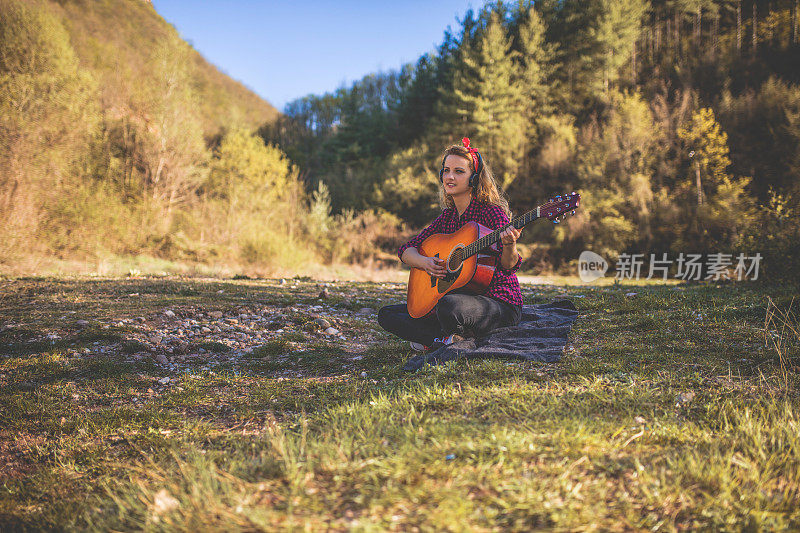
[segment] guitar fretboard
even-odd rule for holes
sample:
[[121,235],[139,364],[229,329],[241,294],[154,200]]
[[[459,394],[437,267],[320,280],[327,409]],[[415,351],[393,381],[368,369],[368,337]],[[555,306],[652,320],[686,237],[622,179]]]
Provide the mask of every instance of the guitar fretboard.
[[463,259],[466,259],[478,253],[482,250],[492,245],[500,239],[500,234],[508,228],[513,225],[516,229],[520,229],[539,217],[538,213],[539,207],[524,214],[514,218],[510,222],[468,245],[464,249]]

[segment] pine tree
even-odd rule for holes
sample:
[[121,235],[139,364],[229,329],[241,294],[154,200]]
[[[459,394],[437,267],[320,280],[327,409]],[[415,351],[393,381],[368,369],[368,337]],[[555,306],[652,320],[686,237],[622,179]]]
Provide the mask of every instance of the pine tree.
[[635,44],[641,31],[641,25],[642,19],[647,9],[647,4],[645,0],[599,0],[599,9],[600,15],[596,22],[589,30],[587,36],[595,41],[597,52],[593,61],[597,74],[601,77],[602,87],[605,92],[619,79],[622,69],[631,59]]
[[687,153],[692,160],[692,168],[694,179],[697,194],[698,204],[701,204],[706,194],[704,187],[713,192],[728,176],[726,170],[731,163],[727,141],[727,135],[716,121],[713,110],[709,108],[701,108],[693,114],[688,124],[680,128],[677,133],[679,138],[683,141]]
[[[732,245],[741,231],[751,222],[754,216],[754,202],[747,189],[751,181],[749,177],[735,178],[726,171],[731,164],[726,135],[716,120],[712,109],[702,108],[694,113],[686,126],[680,128],[677,133],[683,143],[692,163],[690,173],[694,176],[686,180],[678,194],[685,197],[688,191],[696,192],[697,202],[694,217],[687,217],[688,221],[694,219],[696,223],[684,223],[678,232],[678,243],[682,245],[690,243],[696,247],[726,247]],[[688,203],[684,208],[692,210]]]
[[[454,93],[455,115],[461,119],[465,134],[474,136],[474,145],[478,146],[492,164],[497,176],[505,188],[514,180],[522,157],[527,126],[523,109],[523,90],[515,71],[515,64],[518,54],[511,50],[511,43],[497,13],[492,12],[487,26],[478,39],[475,48],[467,48],[463,60],[464,68],[457,73],[454,82]],[[452,132],[454,137],[462,136],[457,132]]]
[[528,119],[532,125],[536,117],[548,116],[553,110],[550,94],[551,63],[554,55],[553,46],[545,40],[546,28],[542,19],[534,7],[529,7],[518,14],[523,20],[519,27],[518,46],[521,54],[519,59],[520,65],[519,81],[527,109]]

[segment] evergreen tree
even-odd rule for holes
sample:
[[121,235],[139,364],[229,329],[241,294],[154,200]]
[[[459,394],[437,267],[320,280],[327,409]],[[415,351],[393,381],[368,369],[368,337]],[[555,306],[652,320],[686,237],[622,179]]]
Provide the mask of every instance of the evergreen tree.
[[399,129],[399,143],[401,147],[406,147],[425,134],[433,115],[438,97],[437,83],[438,63],[435,57],[428,53],[420,57],[414,69],[413,78],[401,96],[401,103],[398,111]]
[[[691,177],[683,182],[676,195],[684,200],[684,209],[695,216],[686,217],[687,223],[681,224],[681,229],[678,233],[677,245],[707,248],[714,246],[731,246],[739,233],[753,222],[755,203],[746,190],[751,181],[749,177],[735,178],[726,171],[731,164],[726,134],[717,122],[712,109],[702,107],[693,114],[688,124],[678,130],[678,137],[683,141],[685,149],[691,160],[689,172]],[[696,198],[696,203],[692,201],[687,202],[688,198]],[[697,205],[693,210],[690,205]]]
[[485,155],[492,163],[495,173],[504,187],[509,186],[517,176],[517,170],[522,158],[527,127],[523,104],[523,90],[516,72],[517,52],[511,50],[511,43],[497,13],[492,13],[488,25],[478,39],[475,48],[467,48],[463,58],[464,68],[456,74],[453,91],[455,115],[462,120],[456,123],[464,127],[464,134],[474,137],[474,145],[480,147]]
[[657,125],[648,106],[639,93],[625,94],[614,91],[610,95],[610,106],[604,121],[588,123],[583,129],[577,157],[577,169],[581,185],[581,194],[586,196],[579,213],[567,228],[558,228],[557,233],[560,239],[579,240],[595,249],[604,251],[612,256],[624,251],[635,242],[647,246],[651,240],[651,216],[653,205],[652,174],[663,133]]
[[593,59],[592,66],[601,78],[603,90],[607,92],[612,84],[616,83],[622,74],[623,67],[628,65],[634,52],[635,45],[641,31],[642,19],[648,7],[646,0],[599,0],[599,16],[595,24],[589,27],[587,37],[595,41],[597,49],[597,53]]
[[731,163],[727,141],[727,135],[716,121],[713,110],[709,108],[701,108],[693,114],[689,123],[678,130],[677,135],[683,141],[686,152],[692,160],[693,166],[692,179],[688,180],[695,184],[698,201],[700,204],[707,193],[704,188],[712,192],[722,183],[727,176],[726,170]]

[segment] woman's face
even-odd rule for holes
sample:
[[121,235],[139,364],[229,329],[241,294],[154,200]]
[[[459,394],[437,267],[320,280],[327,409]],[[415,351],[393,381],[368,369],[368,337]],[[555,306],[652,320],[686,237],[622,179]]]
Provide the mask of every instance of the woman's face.
[[445,158],[444,171],[442,177],[443,185],[446,193],[452,196],[458,196],[462,194],[471,194],[471,189],[468,184],[471,173],[468,160],[458,155],[450,154]]

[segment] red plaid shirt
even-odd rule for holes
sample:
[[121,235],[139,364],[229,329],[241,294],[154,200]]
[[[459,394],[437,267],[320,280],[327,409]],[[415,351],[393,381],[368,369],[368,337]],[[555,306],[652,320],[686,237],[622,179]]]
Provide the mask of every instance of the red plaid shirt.
[[[493,230],[505,225],[509,222],[509,218],[499,206],[479,202],[473,198],[464,213],[460,217],[456,208],[447,208],[429,225],[413,238],[399,248],[398,255],[401,259],[405,250],[412,247],[418,248],[426,238],[435,233],[453,233],[463,226],[466,222],[473,221]],[[512,268],[507,270],[502,268],[498,255],[497,268],[485,295],[516,306],[523,306],[522,298],[519,284],[516,274],[520,266],[521,258],[518,253],[518,260]],[[502,242],[498,240],[496,247],[502,255]],[[487,249],[482,253],[493,253],[492,249]]]

